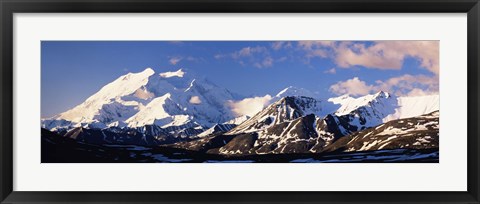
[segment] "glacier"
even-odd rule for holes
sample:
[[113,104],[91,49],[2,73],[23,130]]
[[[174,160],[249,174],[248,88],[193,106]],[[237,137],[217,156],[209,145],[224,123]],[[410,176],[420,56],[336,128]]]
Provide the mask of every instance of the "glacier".
[[238,95],[216,85],[204,78],[195,77],[182,68],[174,72],[168,72],[156,74],[150,67],[143,71],[138,73],[129,73],[106,85],[93,95],[86,99],[86,101],[67,111],[50,118],[42,118],[42,127],[50,130],[69,129],[76,127],[101,128],[112,127],[128,127],[133,128],[148,125],[157,125],[162,127],[177,126],[196,126],[209,127],[218,123],[222,123],[235,118],[225,101],[238,100]]

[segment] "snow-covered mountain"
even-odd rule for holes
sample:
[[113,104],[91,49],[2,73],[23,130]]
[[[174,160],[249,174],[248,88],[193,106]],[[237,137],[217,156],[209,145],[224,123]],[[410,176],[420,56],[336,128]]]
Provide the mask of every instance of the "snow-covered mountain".
[[[402,97],[398,98],[386,92],[378,92],[378,93],[356,98],[344,96],[327,100],[322,100],[301,96],[287,96],[280,99],[241,124],[222,135],[214,135],[210,137],[203,135],[203,139],[180,144],[181,148],[192,148],[197,151],[201,150],[216,154],[232,155],[255,154],[301,153],[314,153],[322,152],[334,142],[340,138],[384,123],[391,120],[396,120],[409,117],[409,114],[419,114],[417,116],[430,113],[438,110],[438,96],[424,96],[421,103],[417,98]],[[216,147],[209,149],[204,147]],[[332,106],[333,103],[338,107]]]
[[[395,109],[396,99],[391,97],[388,93],[380,92],[379,93],[367,96],[362,99],[358,99],[363,103],[356,103],[356,107],[351,109],[347,114],[338,114],[329,101],[323,101],[312,98],[300,96],[288,96],[281,99],[268,107],[237,127],[226,133],[232,135],[240,135],[237,137],[245,139],[233,139],[230,143],[219,149],[218,153],[223,154],[258,154],[281,153],[297,153],[320,152],[338,138],[363,129],[377,125],[382,123],[382,119]],[[233,142],[249,141],[249,144],[233,144]]]
[[[230,131],[226,134],[236,134],[244,132],[253,132],[264,129],[270,126],[284,122],[291,121],[299,117],[313,114],[319,118],[323,118],[330,114],[334,117],[337,123],[348,123],[348,125],[357,127],[358,130],[369,128],[392,120],[417,116],[433,112],[439,109],[439,99],[438,95],[411,97],[397,97],[385,92],[381,91],[377,93],[355,98],[346,95],[335,98],[324,100],[301,96],[289,96],[281,98],[245,122]],[[348,134],[349,131],[341,129],[342,134]],[[287,93],[283,91],[280,93]]]
[[76,127],[102,128],[111,127],[141,127],[147,125],[156,125],[162,127],[180,126],[187,127],[193,127],[200,126],[208,128],[215,124],[226,122],[234,117],[225,101],[236,100],[236,95],[225,89],[217,86],[206,79],[197,77],[182,69],[172,72],[167,72],[156,74],[152,69],[148,68],[139,73],[130,73],[120,77],[102,88],[82,103],[72,109],[51,118],[42,120],[42,127],[52,130],[69,129]]
[[[337,111],[335,111],[334,115],[343,120],[349,124],[358,128],[357,130],[360,130],[375,126],[384,122],[384,119],[388,116],[395,113],[395,110],[399,108],[398,103],[398,99],[390,94],[382,91],[378,92],[378,93],[357,98],[346,97],[341,100],[335,99],[330,99],[328,100],[334,103],[342,105]],[[348,131],[343,133],[348,135]]]
[[304,88],[300,88],[292,86],[289,86],[287,87],[279,92],[279,93],[274,96],[278,98],[279,99],[288,96],[303,96],[313,98],[322,98],[317,94]]
[[331,110],[324,108],[327,106],[325,101],[321,101],[313,98],[301,96],[287,96],[280,99],[272,104],[241,124],[230,131],[226,134],[234,134],[250,132],[254,132],[265,129],[265,128],[285,122],[289,122],[300,117],[305,115],[312,114],[319,116],[323,116],[329,113]]
[[382,121],[387,122],[396,119],[400,119],[413,117],[436,111],[438,111],[440,107],[439,105],[440,101],[439,95],[428,95],[424,96],[418,96],[402,97],[398,97],[398,104],[396,109],[394,113],[389,115]]
[[354,151],[367,151],[389,149],[396,149],[405,148],[414,149],[439,148],[439,111],[435,111],[430,113],[419,116],[393,120],[388,122],[341,138],[324,150],[327,151],[345,151],[349,152]]
[[232,119],[223,123],[224,124],[231,124],[238,125],[242,123],[250,118],[249,116],[243,115],[245,116],[240,116]]
[[221,124],[216,124],[212,126],[212,127],[197,135],[197,137],[203,137],[212,135],[225,133],[236,127],[240,124],[249,119],[251,117],[245,116],[242,116],[235,118]]
[[155,73],[152,69],[148,68],[141,72],[127,74],[106,85],[82,103],[72,109],[51,118],[42,119],[42,128],[57,132],[66,137],[88,143],[155,145],[178,143],[176,147],[222,154],[253,154],[321,152],[341,137],[374,127],[390,121],[419,116],[439,110],[439,95],[411,97],[397,97],[383,91],[355,98],[347,95],[328,99],[323,99],[315,93],[302,88],[287,87],[270,99],[267,107],[253,115],[236,117],[231,109],[230,102],[245,99],[217,85],[204,78],[196,76],[187,70],[181,69],[171,72]]
[[209,136],[211,135],[224,133],[229,131],[237,126],[238,125],[232,124],[215,124],[215,125],[201,133],[196,136],[201,137]]
[[385,122],[392,120],[417,116],[439,110],[439,95],[414,96],[402,97],[396,97],[388,93],[381,91],[376,94],[355,98],[345,95],[339,97],[327,99],[332,103],[340,105],[337,111],[335,111],[335,115],[346,115],[361,107],[371,107],[382,114],[382,121]]

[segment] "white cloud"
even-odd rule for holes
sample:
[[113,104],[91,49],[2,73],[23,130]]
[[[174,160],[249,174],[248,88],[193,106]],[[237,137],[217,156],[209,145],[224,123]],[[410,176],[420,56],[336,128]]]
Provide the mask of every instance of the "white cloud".
[[343,43],[336,50],[336,63],[341,67],[348,67],[358,65],[372,68],[383,69],[401,69],[401,68],[406,57],[413,57],[420,61],[420,66],[427,69],[433,73],[438,74],[439,59],[439,50],[438,41],[380,41],[382,42],[377,42],[373,45],[368,47],[364,44],[360,43],[354,43],[350,45]]
[[169,63],[173,65],[175,65],[180,62],[183,58],[181,57],[172,57],[169,59]]
[[179,62],[184,60],[194,62],[204,62],[205,60],[206,59],[199,57],[201,58],[197,58],[192,56],[186,56],[188,57],[182,56],[176,56],[174,57],[170,57],[169,59],[169,63],[173,65],[175,65],[179,63]]
[[375,41],[371,46],[363,42],[358,42],[342,41],[338,42],[330,41],[300,41],[297,46],[305,51],[307,59],[314,57],[327,58],[331,58],[334,60],[338,67],[345,68],[356,66],[363,66],[368,68],[381,69],[391,69],[396,70],[401,69],[405,59],[408,57],[412,57],[416,59],[420,62],[420,66],[436,74],[439,73],[439,41]]
[[255,67],[260,68],[272,67],[273,66],[273,62],[274,62],[273,58],[272,58],[268,56],[269,57],[267,57],[261,62],[255,62],[254,65]]
[[278,42],[273,42],[271,45],[272,49],[275,50],[279,50],[283,48],[290,48],[292,47],[292,43],[289,41],[276,41]]
[[335,41],[330,41],[327,40],[323,41],[300,41],[299,40],[298,45],[304,49],[309,50],[310,50],[327,47],[331,47],[335,45]]
[[263,68],[272,67],[275,61],[271,56],[267,48],[262,46],[258,46],[254,47],[245,47],[239,50],[229,54],[218,54],[214,55],[214,59],[230,58],[234,60],[243,66],[249,65],[258,68]]
[[262,65],[265,67],[271,67],[273,64],[273,59],[271,57],[267,57],[263,60]]
[[221,54],[218,54],[214,55],[214,58],[217,59],[221,59],[225,57],[225,55]]
[[261,46],[258,46],[254,47],[248,47],[242,48],[242,49],[231,54],[232,58],[237,59],[243,57],[249,57],[253,55],[253,54],[260,53],[265,53],[267,52],[267,48]]
[[335,41],[299,41],[298,44],[299,47],[306,52],[306,56],[309,61],[310,58],[317,57],[324,58],[331,57],[331,48],[335,46]]
[[[438,76],[431,77],[423,75],[412,75],[407,74],[400,76],[391,78],[385,81],[379,81],[381,80],[376,81],[376,90],[382,90],[390,92],[400,96],[407,95],[426,95],[434,93],[438,93],[439,87],[439,81]],[[422,89],[422,92],[418,91]]]
[[284,43],[286,42],[283,41],[280,41],[272,43],[272,49],[277,50],[281,49],[282,48]]
[[417,88],[415,88],[413,89],[405,95],[410,96],[422,96],[427,95],[438,94],[438,90],[437,92],[433,91],[424,90]]
[[238,101],[229,101],[228,104],[232,111],[236,116],[242,116],[246,115],[248,116],[252,116],[260,111],[266,107],[269,103],[272,98],[270,95],[266,95],[262,97],[260,97],[246,98],[242,100]]
[[330,87],[330,91],[338,95],[342,95],[346,94],[353,95],[365,95],[370,93],[374,87],[370,85],[367,85],[366,82],[362,81],[357,77],[354,77],[354,78],[339,82],[335,84]]
[[324,73],[332,74],[336,74],[336,69],[335,68],[331,68],[331,69],[324,71]]
[[410,75],[406,74],[401,76],[395,77],[390,78],[384,81],[378,80],[373,84],[368,84],[357,77],[343,81],[338,82],[330,87],[330,91],[335,94],[340,95],[347,94],[355,96],[364,95],[380,91],[386,91],[394,94],[398,96],[410,96],[427,95],[434,94],[438,93],[438,76],[429,77],[424,75]]
[[202,102],[199,96],[192,96],[189,101],[189,103],[194,104],[201,104]]

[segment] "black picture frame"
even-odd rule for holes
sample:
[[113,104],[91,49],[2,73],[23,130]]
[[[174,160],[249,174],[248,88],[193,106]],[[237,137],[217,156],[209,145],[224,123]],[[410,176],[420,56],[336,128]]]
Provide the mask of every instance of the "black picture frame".
[[[1,53],[0,57],[1,65],[1,89],[0,154],[0,197],[1,203],[51,203],[58,202],[65,203],[69,202],[90,203],[138,203],[149,202],[163,203],[343,203],[479,203],[479,133],[478,129],[479,101],[479,41],[479,20],[480,6],[478,0],[386,0],[382,1],[374,0],[268,0],[232,0],[228,1],[216,0],[82,0],[0,0],[1,20]],[[467,13],[468,23],[468,119],[468,173],[468,190],[464,192],[25,192],[13,191],[13,117],[13,108],[15,104],[13,100],[13,14],[18,13],[103,13],[124,12],[128,13],[149,12],[183,13],[194,12],[230,12],[245,13],[256,12],[279,13],[305,13],[309,12],[348,13],[416,13],[420,12],[433,13]]]

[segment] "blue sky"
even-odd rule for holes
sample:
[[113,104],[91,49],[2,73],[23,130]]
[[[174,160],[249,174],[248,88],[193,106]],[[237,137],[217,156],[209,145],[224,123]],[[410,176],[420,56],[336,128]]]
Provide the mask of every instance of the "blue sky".
[[153,68],[157,73],[185,68],[207,78],[218,85],[246,96],[263,96],[267,94],[274,95],[287,86],[301,87],[317,93],[325,98],[346,94],[358,96],[383,90],[399,95],[423,95],[438,92],[438,41],[318,41],[190,41],[182,42],[148,41],[43,41],[41,48],[41,99],[42,117],[52,116],[67,110],[79,104],[106,84],[129,72],[139,72],[148,67]]

